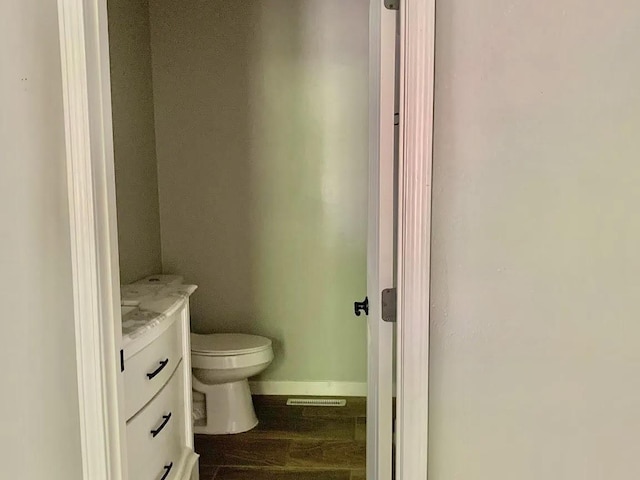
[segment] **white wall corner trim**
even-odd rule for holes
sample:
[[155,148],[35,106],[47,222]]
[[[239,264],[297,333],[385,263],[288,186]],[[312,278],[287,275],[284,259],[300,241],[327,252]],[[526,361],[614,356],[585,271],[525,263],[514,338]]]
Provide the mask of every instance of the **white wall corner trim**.
[[435,0],[406,0],[401,3],[401,68],[400,155],[399,216],[398,261],[398,345],[397,450],[397,479],[402,480],[426,480],[428,473],[428,392],[430,284],[431,192],[432,165],[435,39]]
[[252,381],[250,383],[251,393],[258,395],[290,395],[327,396],[354,397],[366,397],[367,393],[367,386],[366,382],[336,382],[332,381],[324,382],[308,382],[286,381]]
[[121,444],[117,386],[118,382],[116,343],[113,318],[118,293],[113,287],[118,281],[117,265],[114,273],[114,252],[117,260],[114,223],[108,208],[113,196],[107,180],[112,173],[112,152],[110,134],[110,101],[108,83],[108,62],[106,73],[104,67],[106,40],[106,31],[99,21],[106,18],[105,5],[97,0],[58,0],[58,7],[65,121],[65,131],[70,217],[70,229],[79,399],[83,478],[94,480],[118,480],[122,478]]

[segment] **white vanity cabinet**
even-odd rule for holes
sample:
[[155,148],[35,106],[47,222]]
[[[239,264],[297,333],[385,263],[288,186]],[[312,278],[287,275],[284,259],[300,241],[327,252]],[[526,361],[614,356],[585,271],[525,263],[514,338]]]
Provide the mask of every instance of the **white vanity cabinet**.
[[[121,355],[121,367],[124,389],[124,409],[126,421],[126,449],[128,480],[198,480],[197,456],[193,450],[193,436],[191,416],[191,373],[188,295],[185,299],[174,295],[168,301],[160,302],[161,306],[171,304],[168,312],[156,312],[146,309],[149,299],[143,299],[138,307],[123,318],[123,330],[127,324],[135,326],[126,338]],[[157,310],[158,301],[163,293],[159,288],[152,299]]]
[[125,356],[124,362],[125,412],[127,420],[131,419],[144,406],[162,389],[164,388],[178,367],[183,357],[182,346],[183,341],[180,322],[178,318],[168,320],[169,326],[140,351],[129,357]]

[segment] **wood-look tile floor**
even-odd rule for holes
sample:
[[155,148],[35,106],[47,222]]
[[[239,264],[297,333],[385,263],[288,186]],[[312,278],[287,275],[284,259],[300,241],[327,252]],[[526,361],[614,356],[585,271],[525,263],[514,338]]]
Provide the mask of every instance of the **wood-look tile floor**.
[[196,435],[195,448],[200,457],[200,480],[365,480],[366,398],[348,398],[346,407],[312,407],[286,406],[287,397],[273,396],[254,396],[254,403],[260,423],[254,430],[242,434],[217,436]]

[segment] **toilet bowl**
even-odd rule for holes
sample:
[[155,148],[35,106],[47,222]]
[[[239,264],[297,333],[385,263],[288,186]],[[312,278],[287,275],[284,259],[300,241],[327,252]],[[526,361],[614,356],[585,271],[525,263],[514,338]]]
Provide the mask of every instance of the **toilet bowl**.
[[194,425],[194,432],[202,434],[229,434],[245,432],[255,427],[258,424],[247,379],[262,372],[273,360],[272,340],[261,336],[240,334],[214,334],[204,335],[191,333],[192,389],[205,395],[206,420],[204,425]]

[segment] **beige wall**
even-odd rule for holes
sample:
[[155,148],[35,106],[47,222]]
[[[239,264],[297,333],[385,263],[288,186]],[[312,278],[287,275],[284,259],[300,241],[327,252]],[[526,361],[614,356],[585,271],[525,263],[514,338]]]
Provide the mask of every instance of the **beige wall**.
[[64,125],[57,11],[55,2],[40,0],[3,0],[0,4],[0,244],[0,302],[2,306],[2,333],[0,337],[1,393],[0,398],[0,477],[4,479],[59,479],[80,480],[82,476],[80,444],[78,394],[76,376],[69,223],[66,183]]
[[158,198],[150,44],[149,35],[148,0],[108,0],[114,142],[119,246],[121,282],[125,284],[150,274],[161,272],[160,226]]
[[192,328],[202,332],[238,331],[267,335],[276,341],[276,359],[264,379],[295,381],[366,381],[366,321],[352,315],[352,302],[365,294],[366,231],[368,2],[328,0],[264,0],[247,2],[154,0],[151,6],[152,42],[163,261],[164,271],[180,273],[201,287],[193,297]]
[[537,480],[542,479],[591,480],[636,478],[640,471],[640,376],[640,323],[638,319],[640,292],[640,167],[640,9],[634,0],[613,0],[605,5],[594,0],[533,2],[453,0],[437,4],[436,119],[434,181],[433,295],[429,477],[439,480]]

